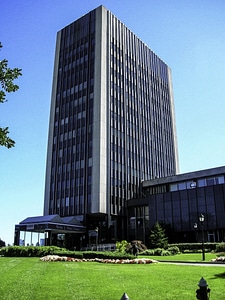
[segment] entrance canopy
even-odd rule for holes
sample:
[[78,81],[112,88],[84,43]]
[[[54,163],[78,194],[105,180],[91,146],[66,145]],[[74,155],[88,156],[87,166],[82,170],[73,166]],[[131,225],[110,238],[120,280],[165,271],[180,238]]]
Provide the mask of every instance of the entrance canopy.
[[28,232],[45,233],[45,237],[49,240],[44,244],[52,244],[51,240],[52,234],[74,234],[79,236],[84,235],[86,231],[86,227],[82,225],[82,224],[75,216],[61,217],[56,214],[54,215],[49,215],[41,216],[29,217],[25,219],[15,226],[15,230],[14,245],[19,245],[20,241],[20,232]]
[[47,231],[56,231],[59,233],[85,233],[86,228],[81,223],[75,216],[61,217],[59,215],[55,214],[56,215],[47,215],[43,216],[29,217],[22,221],[17,225],[15,225],[15,229],[19,231],[26,231],[43,233]]

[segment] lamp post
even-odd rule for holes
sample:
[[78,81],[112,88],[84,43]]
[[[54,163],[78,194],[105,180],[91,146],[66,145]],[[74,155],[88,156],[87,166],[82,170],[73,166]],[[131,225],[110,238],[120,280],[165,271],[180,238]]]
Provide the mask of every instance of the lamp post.
[[99,228],[97,227],[95,228],[96,236],[96,248],[98,252],[98,234]]
[[202,260],[205,261],[205,257],[204,242],[204,238],[203,225],[205,218],[203,214],[202,213],[199,217],[200,225],[201,223],[202,235]]
[[198,226],[197,223],[194,223],[194,227],[193,225],[195,232],[195,240],[197,243],[197,232],[196,234]]

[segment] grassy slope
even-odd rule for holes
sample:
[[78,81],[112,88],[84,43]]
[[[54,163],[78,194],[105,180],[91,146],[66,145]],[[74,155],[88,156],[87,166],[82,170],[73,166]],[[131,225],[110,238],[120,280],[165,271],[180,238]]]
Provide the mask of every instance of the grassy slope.
[[221,267],[189,266],[181,266],[159,263],[147,265],[115,265],[96,263],[53,262],[42,262],[37,258],[6,258],[0,257],[0,299],[9,300],[37,300],[67,299],[86,300],[99,300],[104,299],[115,300],[120,299],[125,291],[132,300],[137,300],[150,299],[154,300],[167,299],[183,299],[187,300],[195,299],[195,292],[197,288],[197,284],[202,276],[206,279],[211,289],[211,298],[218,300],[225,300],[225,268]]

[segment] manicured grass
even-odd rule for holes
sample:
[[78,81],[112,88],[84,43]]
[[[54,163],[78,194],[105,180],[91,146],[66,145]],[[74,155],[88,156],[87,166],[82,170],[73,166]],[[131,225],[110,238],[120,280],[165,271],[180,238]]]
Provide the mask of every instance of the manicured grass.
[[[179,254],[170,256],[153,256],[149,258],[161,261],[180,261],[197,262],[203,262],[202,259],[202,254],[200,253],[192,253],[184,254],[183,253]],[[210,253],[205,253],[205,262],[210,262],[212,259],[216,258],[216,254]],[[142,257],[147,257],[145,256],[144,256]]]
[[66,300],[70,299],[83,300],[116,300],[121,298],[125,291],[131,300],[139,300],[148,299],[152,300],[169,299],[173,300],[178,299],[190,300],[195,299],[195,293],[199,281],[202,276],[206,279],[211,289],[211,298],[218,300],[225,300],[225,268],[217,266],[198,266],[178,265],[158,263],[142,265],[124,264],[106,264],[91,262],[43,262],[36,258],[14,258],[0,257],[0,299],[8,300],[12,300],[16,299],[21,300]]

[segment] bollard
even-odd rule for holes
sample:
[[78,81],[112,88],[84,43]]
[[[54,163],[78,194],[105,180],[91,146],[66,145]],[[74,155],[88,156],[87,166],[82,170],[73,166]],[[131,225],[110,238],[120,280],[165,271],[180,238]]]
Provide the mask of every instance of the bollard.
[[126,293],[124,293],[120,300],[129,300],[130,299]]
[[211,289],[207,288],[208,285],[205,279],[202,277],[199,282],[198,284],[199,288],[200,289],[196,290],[196,298],[200,300],[209,300],[209,296],[210,290]]

